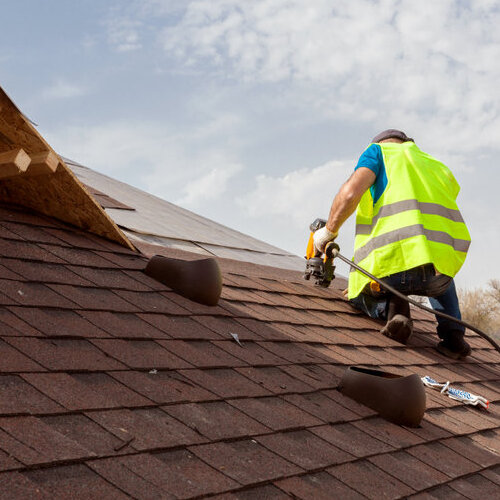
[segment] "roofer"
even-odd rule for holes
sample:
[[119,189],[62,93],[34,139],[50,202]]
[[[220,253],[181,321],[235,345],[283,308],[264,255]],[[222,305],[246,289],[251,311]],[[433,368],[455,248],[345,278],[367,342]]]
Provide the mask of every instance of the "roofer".
[[[420,150],[411,138],[401,131],[390,129],[378,134],[360,157],[354,172],[341,188],[333,201],[326,226],[314,232],[314,245],[317,251],[324,252],[326,244],[335,239],[341,226],[357,207],[355,244],[353,261],[403,294],[428,296],[433,309],[461,319],[460,309],[453,278],[462,266],[470,243],[470,236],[455,201],[460,188],[451,171],[442,163]],[[388,320],[381,333],[405,344],[413,330],[408,301],[380,291],[368,277],[351,268],[348,287],[348,300],[372,318]],[[437,316],[437,333],[441,340],[436,347],[442,354],[457,359],[465,357],[472,351],[464,338],[465,327],[457,323]]]

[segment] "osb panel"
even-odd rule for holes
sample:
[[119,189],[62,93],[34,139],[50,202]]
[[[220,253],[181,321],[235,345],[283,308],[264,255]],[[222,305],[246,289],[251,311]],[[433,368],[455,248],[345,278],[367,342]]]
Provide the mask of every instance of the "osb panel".
[[[93,198],[67,166],[62,161],[55,173],[36,177],[20,176],[0,181],[0,199],[4,202],[25,206],[83,229],[117,242],[134,250],[134,248],[127,238]],[[6,148],[21,147],[29,154],[39,153],[45,151],[52,151],[49,145],[16,107],[0,87],[0,144]]]

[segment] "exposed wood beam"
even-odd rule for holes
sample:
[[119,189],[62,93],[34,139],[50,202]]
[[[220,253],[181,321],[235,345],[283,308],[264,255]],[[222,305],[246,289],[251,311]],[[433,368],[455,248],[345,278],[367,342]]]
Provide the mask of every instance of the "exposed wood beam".
[[54,173],[58,167],[59,163],[59,159],[56,154],[52,151],[42,151],[44,152],[36,153],[31,155],[31,162],[29,166],[24,175],[27,176],[35,176]]
[[[56,153],[59,163],[56,171],[49,175],[41,175],[33,176],[26,172],[28,164],[20,174],[5,178],[13,173],[5,171],[11,167],[0,164],[0,199],[2,203],[20,205],[65,222],[117,242],[131,249],[136,250],[130,241],[104,210],[83,186],[73,173]],[[25,117],[0,86],[0,151],[7,149],[21,148],[31,156],[43,151],[54,151],[36,129]],[[13,169],[14,174],[19,174],[19,166]]]
[[10,178],[18,175],[24,173],[27,169],[31,162],[30,156],[21,148],[17,148],[6,152],[0,153],[0,179]]

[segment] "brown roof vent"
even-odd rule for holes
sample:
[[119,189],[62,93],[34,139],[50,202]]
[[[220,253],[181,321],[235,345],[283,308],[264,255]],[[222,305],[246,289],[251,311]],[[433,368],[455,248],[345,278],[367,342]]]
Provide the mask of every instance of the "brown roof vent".
[[191,261],[187,261],[156,255],[150,259],[144,272],[154,279],[166,285],[181,295],[189,299],[202,304],[210,306],[217,305],[222,289],[222,279],[220,269],[216,260],[212,258]]
[[349,367],[344,374],[339,386],[340,392],[360,403],[376,411],[384,418],[396,424],[412,427],[418,427],[423,417],[426,406],[426,397],[424,388],[420,377],[416,374],[404,376],[367,368]]

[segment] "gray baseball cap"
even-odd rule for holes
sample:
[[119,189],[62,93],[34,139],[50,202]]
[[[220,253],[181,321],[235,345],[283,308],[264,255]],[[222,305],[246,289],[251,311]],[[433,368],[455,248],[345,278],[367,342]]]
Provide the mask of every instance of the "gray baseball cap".
[[406,135],[403,131],[398,130],[394,129],[388,129],[376,135],[372,140],[372,143],[377,143],[381,141],[386,139],[393,138],[399,139],[405,142],[409,141],[414,142],[414,140]]

